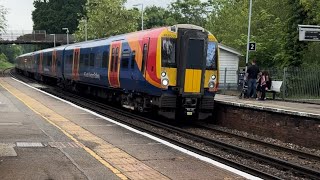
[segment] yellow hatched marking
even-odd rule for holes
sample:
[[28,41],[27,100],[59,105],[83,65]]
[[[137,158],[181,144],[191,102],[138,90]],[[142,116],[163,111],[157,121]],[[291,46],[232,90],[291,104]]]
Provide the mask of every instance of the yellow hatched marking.
[[[135,179],[140,176],[144,177],[144,179],[168,179],[168,178],[125,152],[100,138],[94,135],[88,131],[79,126],[53,111],[38,101],[16,89],[0,78],[0,85],[23,103],[37,114],[38,114],[46,120],[51,124],[56,127],[61,131],[68,137],[74,141],[78,146],[82,148],[88,153],[109,169],[121,179]],[[87,147],[78,140],[84,141],[88,141],[96,143],[97,145],[93,150]]]

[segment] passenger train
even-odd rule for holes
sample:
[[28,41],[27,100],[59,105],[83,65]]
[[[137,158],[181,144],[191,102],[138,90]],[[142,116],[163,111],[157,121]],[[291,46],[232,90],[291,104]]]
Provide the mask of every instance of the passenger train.
[[108,101],[117,102],[126,108],[143,112],[154,111],[170,119],[181,119],[187,117],[194,119],[204,119],[212,115],[214,106],[214,99],[218,86],[219,75],[218,64],[218,44],[216,38],[202,27],[188,24],[180,24],[172,26],[150,29],[111,37],[61,46],[21,55],[16,60],[16,71],[41,81],[55,83],[64,88],[79,92],[93,95]]

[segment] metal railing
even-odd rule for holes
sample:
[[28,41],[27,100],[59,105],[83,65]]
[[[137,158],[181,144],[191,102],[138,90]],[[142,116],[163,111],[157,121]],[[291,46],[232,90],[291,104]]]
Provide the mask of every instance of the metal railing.
[[[320,104],[320,69],[314,68],[285,68],[281,69],[261,69],[261,71],[267,71],[273,81],[282,81],[281,92],[276,94],[276,98],[281,100],[285,100]],[[243,69],[242,71],[231,69],[225,68],[220,70],[219,93],[224,94],[235,95],[239,94],[242,89],[244,73]],[[269,94],[270,98],[273,95]]]

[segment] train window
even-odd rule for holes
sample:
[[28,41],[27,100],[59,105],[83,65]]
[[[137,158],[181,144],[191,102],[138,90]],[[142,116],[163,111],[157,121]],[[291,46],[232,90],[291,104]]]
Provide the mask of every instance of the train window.
[[110,64],[111,63],[110,67],[110,71],[113,71],[114,67],[115,51],[114,47],[113,49],[112,47],[112,53],[111,60]]
[[48,66],[51,66],[52,64],[52,55],[48,55],[48,61],[47,59],[48,63]]
[[119,49],[117,46],[116,50],[115,59],[114,58],[115,62],[114,70],[116,73],[118,68],[119,54]]
[[85,65],[84,58],[84,54],[80,54],[80,66],[81,66]]
[[191,69],[202,69],[204,61],[204,40],[202,39],[190,39],[188,43],[187,55],[186,60],[187,58],[186,64],[186,68]]
[[84,57],[85,66],[89,66],[89,62],[90,58],[89,60],[89,54],[85,54]]
[[69,60],[68,64],[73,65],[73,55],[71,55],[73,54],[69,55],[69,59],[68,62]]
[[144,75],[145,69],[145,63],[147,60],[148,50],[148,48],[147,44],[144,44],[143,53],[143,55],[141,67],[141,71]]
[[48,53],[46,56],[45,54],[45,59],[47,67],[48,66],[50,66],[50,61]]
[[207,56],[206,65],[206,69],[209,70],[217,70],[217,44],[214,42],[209,42],[208,45]]
[[90,66],[93,67],[94,67],[95,58],[95,54],[94,53],[90,53]]
[[95,56],[95,67],[100,68],[101,67],[102,59],[102,52],[98,52]]
[[123,68],[128,69],[130,56],[130,51],[127,49],[123,51],[122,55],[121,64],[121,68]]
[[135,60],[135,51],[132,52],[131,65],[131,69],[134,69],[134,65],[136,61]]
[[104,51],[103,53],[102,62],[102,68],[107,68],[108,67],[109,59],[109,52],[108,51]]
[[176,67],[176,61],[175,57],[176,51],[176,39],[170,38],[162,38],[162,49],[161,53],[162,59],[162,66],[165,67]]

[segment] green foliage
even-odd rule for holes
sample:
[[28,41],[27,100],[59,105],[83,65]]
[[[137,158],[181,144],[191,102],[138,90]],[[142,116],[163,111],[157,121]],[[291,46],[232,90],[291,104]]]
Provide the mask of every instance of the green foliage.
[[23,53],[22,47],[17,45],[0,45],[0,54],[2,54],[6,56],[6,61],[13,63],[15,58]]
[[[250,41],[257,43],[257,52],[250,52],[250,59],[256,58],[260,66],[269,67],[299,66],[302,64],[304,55],[307,49],[309,53],[314,50],[310,49],[308,50],[307,44],[298,41],[298,32],[297,30],[298,24],[320,24],[319,17],[320,3],[316,0],[297,0],[293,1],[289,0],[285,1],[278,1],[261,0],[257,1],[253,1],[251,29],[251,34]],[[215,1],[210,1],[210,3],[213,8],[206,26],[208,30],[215,34],[219,42],[230,46],[240,50],[244,55],[246,54],[248,22],[248,12],[249,0],[217,0]]]
[[[170,14],[169,11],[161,7],[153,6],[149,7],[146,7],[144,12],[145,16],[144,21],[144,26],[147,30],[148,29],[155,27],[159,27],[169,25],[173,25],[167,23],[167,19],[168,19]],[[141,26],[140,19],[139,20],[139,27]]]
[[314,20],[314,15],[309,7],[309,4],[304,4],[299,0],[288,0],[288,4],[290,5],[290,11],[291,16],[288,21],[287,26],[287,33],[285,46],[286,58],[285,56],[286,64],[286,65],[290,66],[299,67],[303,62],[302,58],[304,49],[307,49],[307,43],[305,42],[300,42],[299,39],[299,33],[297,30],[298,25],[301,24],[313,24],[315,19]]
[[35,10],[32,13],[32,18],[34,23],[33,30],[46,30],[48,34],[53,33],[57,34],[66,32],[61,28],[65,27],[68,28],[71,34],[77,30],[78,23],[78,19],[82,17],[85,13],[83,7],[87,0],[35,0],[34,3]]
[[176,0],[176,1],[170,4],[169,10],[171,13],[171,17],[170,22],[174,19],[177,23],[182,24],[193,24],[198,25],[203,27],[206,24],[207,20],[207,16],[209,12],[209,8],[208,10],[210,4],[206,1],[196,0]]
[[320,68],[320,52],[319,54],[320,47],[320,43],[318,42],[309,42],[308,47],[304,52],[302,57],[303,61],[303,67],[309,67]]
[[88,39],[102,38],[123,33],[131,32],[137,30],[137,21],[140,16],[138,12],[134,10],[129,10],[125,9],[123,0],[91,0],[90,3],[85,6],[87,14],[87,17],[82,18],[79,23],[78,30],[75,34],[78,40],[85,40],[85,29],[86,21],[87,19]]
[[7,61],[7,58],[5,54],[1,53],[0,56],[0,69],[4,69],[8,68],[13,67],[13,64]]

